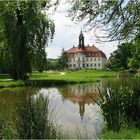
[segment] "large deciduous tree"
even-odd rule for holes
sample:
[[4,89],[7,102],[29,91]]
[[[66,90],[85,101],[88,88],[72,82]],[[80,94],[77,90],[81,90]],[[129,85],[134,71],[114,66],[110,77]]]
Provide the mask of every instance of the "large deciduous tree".
[[[54,25],[52,21],[42,12],[42,9],[45,8],[48,3],[44,1],[33,1],[27,0],[25,1],[4,1],[0,2],[0,29],[1,37],[3,40],[4,51],[3,53],[7,53],[5,52],[8,51],[9,65],[10,70],[9,71],[12,78],[16,80],[19,79],[24,79],[26,78],[26,74],[31,72],[32,70],[33,57],[38,57],[41,62],[42,57],[41,57],[40,53],[45,53],[45,46],[47,42],[50,37],[53,37],[54,31]],[[2,43],[1,41],[0,44]]]
[[131,59],[133,55],[132,53],[132,49],[136,46],[134,44],[130,43],[121,43],[123,44],[119,45],[117,50],[110,54],[112,55],[110,56],[109,60],[111,63],[110,67],[113,69],[117,70],[122,69],[128,69],[129,67],[128,68],[129,59]]
[[61,55],[59,59],[58,60],[58,67],[60,70],[64,70],[64,69],[68,68],[68,58],[67,53],[63,48],[62,50]]
[[[91,28],[96,27],[104,29],[108,31],[109,32],[106,37],[110,37],[112,41],[113,40],[120,40],[128,38],[132,39],[133,38],[139,33],[140,27],[140,1],[138,0],[71,0],[72,6],[72,8],[70,11],[70,15],[75,18],[81,21],[82,20],[86,19],[87,23],[90,27]],[[70,0],[66,0],[69,1],[71,1]]]

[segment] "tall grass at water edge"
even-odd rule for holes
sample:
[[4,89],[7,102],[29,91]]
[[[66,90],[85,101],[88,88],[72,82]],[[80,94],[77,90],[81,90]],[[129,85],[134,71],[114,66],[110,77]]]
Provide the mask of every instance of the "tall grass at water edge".
[[8,107],[7,109],[7,105],[6,102],[0,102],[0,107],[1,105],[0,112],[0,139],[14,139],[15,137],[15,133],[16,133],[14,129],[12,127],[13,125],[9,120],[8,116],[6,115]]
[[[36,96],[29,94],[25,93],[21,93],[18,102],[16,105],[16,109],[13,115],[12,113],[13,119],[12,123],[8,121],[10,120],[4,116],[4,110],[1,110],[0,117],[0,138],[3,139],[28,139],[52,139],[63,138],[62,134],[60,132],[59,126],[56,121],[51,114],[52,112],[50,111],[54,111],[49,108],[49,102],[48,97],[44,97],[41,93]],[[5,110],[7,110],[6,107]]]
[[140,119],[139,121],[140,115],[140,80],[138,79],[127,79],[122,81],[118,80],[112,81],[108,81],[106,82],[104,90],[102,91],[99,90],[99,94],[100,98],[98,101],[96,100],[91,96],[101,108],[101,111],[106,123],[107,129],[115,132],[119,132],[122,128],[124,128],[128,125],[134,125],[134,127],[140,128]]
[[61,137],[59,132],[58,131],[56,122],[51,115],[51,111],[49,109],[49,101],[47,97],[45,97],[41,94],[40,94],[37,96],[31,96],[28,94],[23,94],[21,99],[18,105],[17,110],[17,116],[16,125],[18,137],[22,139],[55,139]]

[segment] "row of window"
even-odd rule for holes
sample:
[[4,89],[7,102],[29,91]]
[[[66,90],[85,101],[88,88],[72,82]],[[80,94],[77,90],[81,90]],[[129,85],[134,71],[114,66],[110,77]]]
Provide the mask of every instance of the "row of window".
[[[90,57],[91,56],[101,56],[101,54],[95,54],[91,53],[93,54],[87,54],[85,55]],[[70,55],[67,56],[69,57],[74,57],[76,55],[72,54]]]
[[[86,67],[84,66],[88,67],[92,67],[93,66],[92,62],[91,64],[86,64],[86,66],[83,62],[82,67]],[[71,64],[68,66],[72,67],[76,67],[76,64]],[[94,65],[95,68],[96,66],[100,67],[100,63],[99,62],[97,66],[96,62]],[[80,65],[79,64],[79,66],[80,66]]]
[[[90,61],[94,61],[92,60],[96,61],[97,59],[96,58],[92,59],[94,58],[88,58],[85,60]],[[84,59],[80,60],[80,57],[78,57],[78,61],[82,61],[84,62],[85,61],[84,57],[82,58]],[[72,60],[75,61],[75,59],[69,59],[69,62],[72,62]],[[100,62],[100,58],[98,58],[98,62],[99,60]]]

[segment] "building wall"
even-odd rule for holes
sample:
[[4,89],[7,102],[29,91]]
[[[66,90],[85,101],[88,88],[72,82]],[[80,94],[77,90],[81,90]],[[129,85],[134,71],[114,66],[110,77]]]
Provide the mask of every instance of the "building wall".
[[96,57],[92,56],[93,57],[87,56],[86,56],[83,54],[78,53],[78,54],[73,55],[73,57],[69,57],[69,63],[68,61],[69,68],[73,69],[77,68],[86,69],[104,69],[106,62],[107,61],[106,58],[97,56]]

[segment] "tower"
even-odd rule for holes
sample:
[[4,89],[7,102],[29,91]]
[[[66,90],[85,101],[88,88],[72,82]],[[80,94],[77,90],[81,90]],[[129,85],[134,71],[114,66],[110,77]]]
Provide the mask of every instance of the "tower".
[[79,102],[79,112],[81,119],[82,121],[84,116],[85,110],[85,104],[81,102],[80,104]]
[[84,48],[84,36],[82,32],[82,29],[81,32],[79,36],[79,48],[85,49]]

